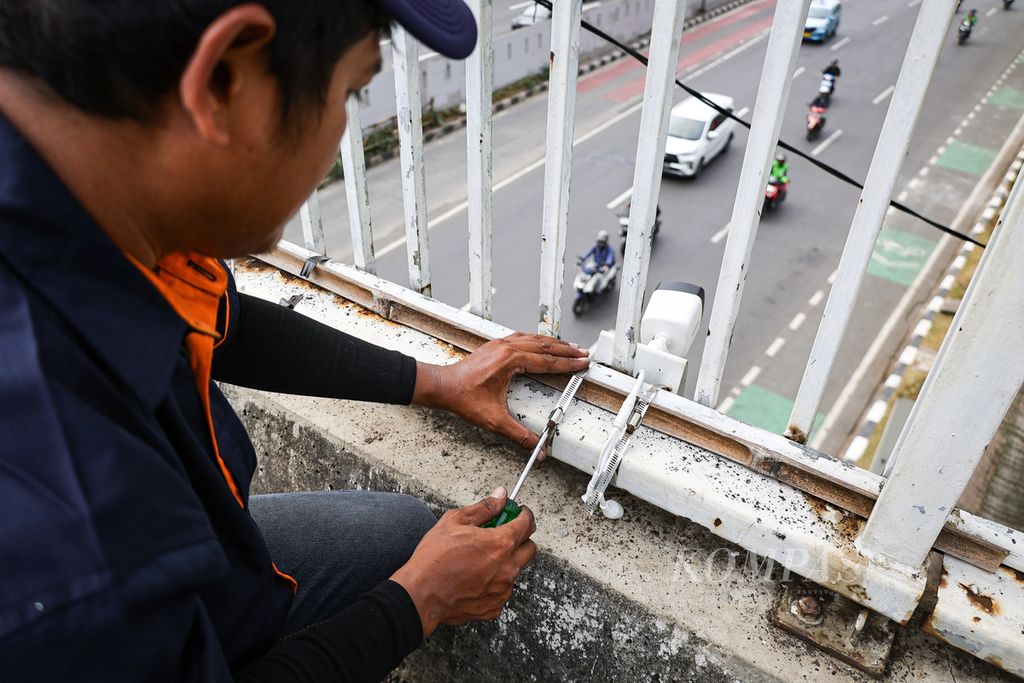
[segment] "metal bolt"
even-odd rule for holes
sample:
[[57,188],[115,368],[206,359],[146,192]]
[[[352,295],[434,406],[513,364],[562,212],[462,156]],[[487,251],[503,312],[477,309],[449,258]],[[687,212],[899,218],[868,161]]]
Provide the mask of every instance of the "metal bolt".
[[792,614],[796,616],[803,622],[808,625],[820,625],[824,620],[824,611],[821,602],[813,596],[808,595],[793,601],[790,610]]

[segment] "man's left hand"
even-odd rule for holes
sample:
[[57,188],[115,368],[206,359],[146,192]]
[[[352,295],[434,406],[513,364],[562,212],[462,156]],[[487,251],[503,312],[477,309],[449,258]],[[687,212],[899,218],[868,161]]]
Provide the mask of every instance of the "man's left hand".
[[587,351],[575,345],[552,337],[516,333],[507,337],[486,343],[458,363],[446,366],[418,363],[413,403],[449,411],[476,425],[502,435],[524,448],[531,449],[537,444],[539,437],[516,420],[509,412],[507,394],[513,376],[525,373],[574,373],[586,368],[589,362]]

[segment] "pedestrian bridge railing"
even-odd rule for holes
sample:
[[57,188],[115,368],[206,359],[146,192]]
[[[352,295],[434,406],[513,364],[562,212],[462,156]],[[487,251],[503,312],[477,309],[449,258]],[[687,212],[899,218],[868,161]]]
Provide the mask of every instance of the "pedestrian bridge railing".
[[[956,5],[956,0],[929,0],[921,5],[830,294],[802,378],[786,435],[772,434],[715,411],[743,294],[771,162],[776,148],[810,0],[777,2],[776,7],[694,396],[659,391],[645,425],[680,442],[680,449],[653,450],[626,459],[618,476],[618,485],[903,625],[922,609],[930,610],[926,628],[943,639],[1018,674],[1024,674],[1024,534],[956,509],[955,505],[1024,379],[1024,277],[1024,191],[1018,182],[1006,200],[998,226],[898,442],[883,478],[804,446],[849,322]],[[466,351],[511,331],[491,321],[492,61],[492,0],[470,0],[481,28],[479,46],[466,63],[470,304],[464,311],[432,299],[417,42],[397,27],[392,38],[409,281],[407,288],[377,277],[358,105],[349,102],[347,131],[341,143],[354,264],[343,264],[329,258],[316,193],[301,209],[304,245],[283,242],[263,260],[372,309],[389,321],[418,329]],[[685,11],[683,0],[656,0],[611,361],[595,367],[580,395],[585,402],[616,413],[632,382],[667,132]],[[538,306],[539,333],[559,335],[562,310],[582,0],[553,2]],[[997,596],[1002,607],[987,614],[983,629],[929,569],[937,561],[974,595]],[[721,473],[673,468],[692,446],[731,464]],[[757,502],[781,494],[803,511],[781,521],[759,512]],[[556,442],[553,455],[591,473],[599,455]],[[526,410],[526,423],[540,425],[549,405]],[[821,514],[822,500],[833,513]]]

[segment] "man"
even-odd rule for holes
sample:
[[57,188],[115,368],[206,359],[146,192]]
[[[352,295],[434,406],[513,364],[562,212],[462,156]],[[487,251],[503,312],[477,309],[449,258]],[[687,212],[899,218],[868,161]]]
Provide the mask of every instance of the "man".
[[440,624],[497,618],[511,593],[514,578],[535,553],[531,512],[498,529],[480,529],[506,502],[503,488],[475,505],[433,518],[421,503],[405,496],[355,492],[248,497],[257,457],[243,427],[212,380],[283,392],[429,406],[448,410],[530,448],[538,439],[509,415],[506,394],[512,376],[521,372],[574,372],[587,365],[585,352],[557,340],[522,334],[490,343],[455,366],[430,366],[343,335],[285,309],[238,293],[220,260],[266,250],[279,239],[283,225],[327,171],[345,126],[345,100],[366,86],[380,67],[379,41],[394,20],[431,48],[456,59],[467,56],[476,43],[473,17],[459,0],[258,0],[165,0],[154,4],[106,0],[8,0],[0,5],[0,470],[0,672],[11,681],[323,681],[380,679]]
[[777,182],[779,186],[779,201],[785,200],[787,194],[789,179],[789,167],[784,153],[778,151],[773,162],[770,171],[770,182]]
[[837,59],[833,59],[830,63],[821,73],[826,76],[831,76],[838,79],[841,75],[841,71]]
[[595,272],[607,272],[615,263],[614,251],[609,245],[609,236],[608,232],[604,230],[600,230],[597,234],[595,243],[581,258],[585,268],[588,261],[592,261]]

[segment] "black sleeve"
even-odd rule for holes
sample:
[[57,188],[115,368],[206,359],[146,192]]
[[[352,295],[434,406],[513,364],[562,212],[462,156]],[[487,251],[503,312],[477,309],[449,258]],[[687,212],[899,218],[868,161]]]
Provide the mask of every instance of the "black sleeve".
[[364,681],[380,681],[422,642],[422,625],[413,601],[402,586],[392,581],[385,581],[372,591],[361,596],[353,605],[327,621],[301,631],[289,638],[281,640],[265,655],[235,672],[235,683],[304,683]]
[[212,373],[215,380],[255,389],[301,395],[397,404],[410,404],[416,380],[416,360],[396,351],[387,350],[346,334],[287,308],[255,297],[239,293],[228,300],[230,309],[225,341],[216,348]]

